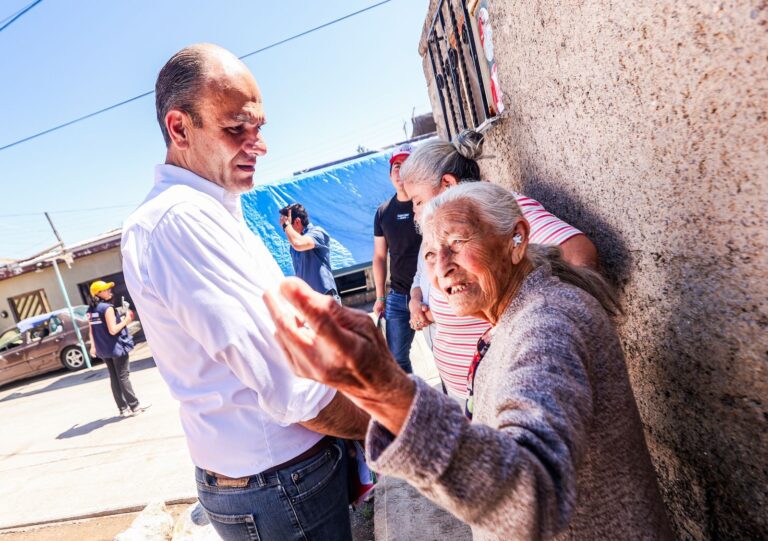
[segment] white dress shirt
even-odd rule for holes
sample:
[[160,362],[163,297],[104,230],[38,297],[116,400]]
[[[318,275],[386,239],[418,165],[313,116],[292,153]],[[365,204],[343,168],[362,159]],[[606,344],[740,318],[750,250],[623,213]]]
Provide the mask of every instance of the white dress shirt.
[[293,375],[274,337],[274,326],[262,299],[263,291],[276,288],[284,275],[260,238],[249,230],[243,220],[239,197],[187,170],[169,165],[157,165],[155,186],[140,207],[125,221],[122,237],[123,269],[127,287],[137,308],[157,366],[175,398],[180,401],[180,415],[193,462],[199,467],[235,478],[255,474],[293,458],[313,446],[322,436],[295,423],[314,418],[332,400],[335,390]]

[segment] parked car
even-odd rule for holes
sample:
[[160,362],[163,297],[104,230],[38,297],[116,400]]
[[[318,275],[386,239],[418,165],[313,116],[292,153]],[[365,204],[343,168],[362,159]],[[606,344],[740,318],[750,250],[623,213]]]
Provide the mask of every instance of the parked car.
[[[69,312],[65,309],[32,317],[21,321],[16,325],[0,332],[0,385],[28,377],[41,374],[64,367],[69,370],[78,370],[86,366],[85,358],[79,344]],[[86,349],[90,346],[89,340],[88,323],[81,306],[75,308],[75,320],[86,343]]]

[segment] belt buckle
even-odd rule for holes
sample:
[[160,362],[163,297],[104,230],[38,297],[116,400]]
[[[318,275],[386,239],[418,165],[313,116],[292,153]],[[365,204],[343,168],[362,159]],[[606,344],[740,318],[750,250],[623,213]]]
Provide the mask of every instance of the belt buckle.
[[221,475],[214,472],[208,471],[208,473],[216,479],[216,486],[220,487],[233,488],[244,488],[248,486],[250,480],[249,476],[238,478],[232,478]]

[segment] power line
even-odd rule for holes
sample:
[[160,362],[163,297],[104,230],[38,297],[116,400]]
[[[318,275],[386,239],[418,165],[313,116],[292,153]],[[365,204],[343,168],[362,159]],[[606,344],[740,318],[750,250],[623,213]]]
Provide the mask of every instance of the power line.
[[50,211],[49,214],[56,214],[80,212],[97,211],[109,209],[125,208],[130,207],[138,207],[140,203],[136,203],[130,204],[99,207],[95,207],[82,209],[71,209],[55,211]]
[[1,20],[0,21],[0,25],[2,25],[10,19],[14,17],[21,12],[24,8],[22,8],[17,11],[7,16]]
[[5,19],[1,22],[0,31],[1,32],[26,13],[42,1],[43,0],[36,0],[31,3],[17,12],[11,15]]
[[[17,145],[58,130],[127,104],[155,93],[153,89],[123,101],[94,112],[64,123],[43,131],[0,147],[0,152]],[[313,28],[245,54],[238,58],[243,59],[265,51],[332,25],[393,1],[391,0],[384,0],[357,11],[338,18]],[[37,3],[43,0],[36,0]]]
[[333,20],[298,34],[269,45],[241,56],[238,58],[243,59],[256,54],[293,40],[342,21],[390,2],[392,0],[384,0],[357,11]]
[[[86,208],[49,211],[50,214],[56,214],[80,212],[98,211],[102,210],[132,207],[137,207],[138,203],[132,204],[110,206]],[[5,218],[29,216],[44,216],[44,211],[39,212],[25,213],[0,215],[0,218]]]
[[149,91],[134,97],[92,113],[83,116],[30,136],[4,146],[0,147],[0,151],[28,141],[79,122],[129,103],[152,94],[155,92],[153,91]]

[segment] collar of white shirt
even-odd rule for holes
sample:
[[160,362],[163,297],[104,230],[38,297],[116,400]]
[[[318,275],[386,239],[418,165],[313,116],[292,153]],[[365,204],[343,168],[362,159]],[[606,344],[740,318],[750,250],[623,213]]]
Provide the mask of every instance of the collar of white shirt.
[[168,164],[160,164],[155,166],[155,185],[166,184],[174,185],[179,184],[185,185],[210,196],[221,203],[236,219],[243,222],[243,217],[240,194],[232,193],[212,181],[204,178],[189,170],[176,166]]

